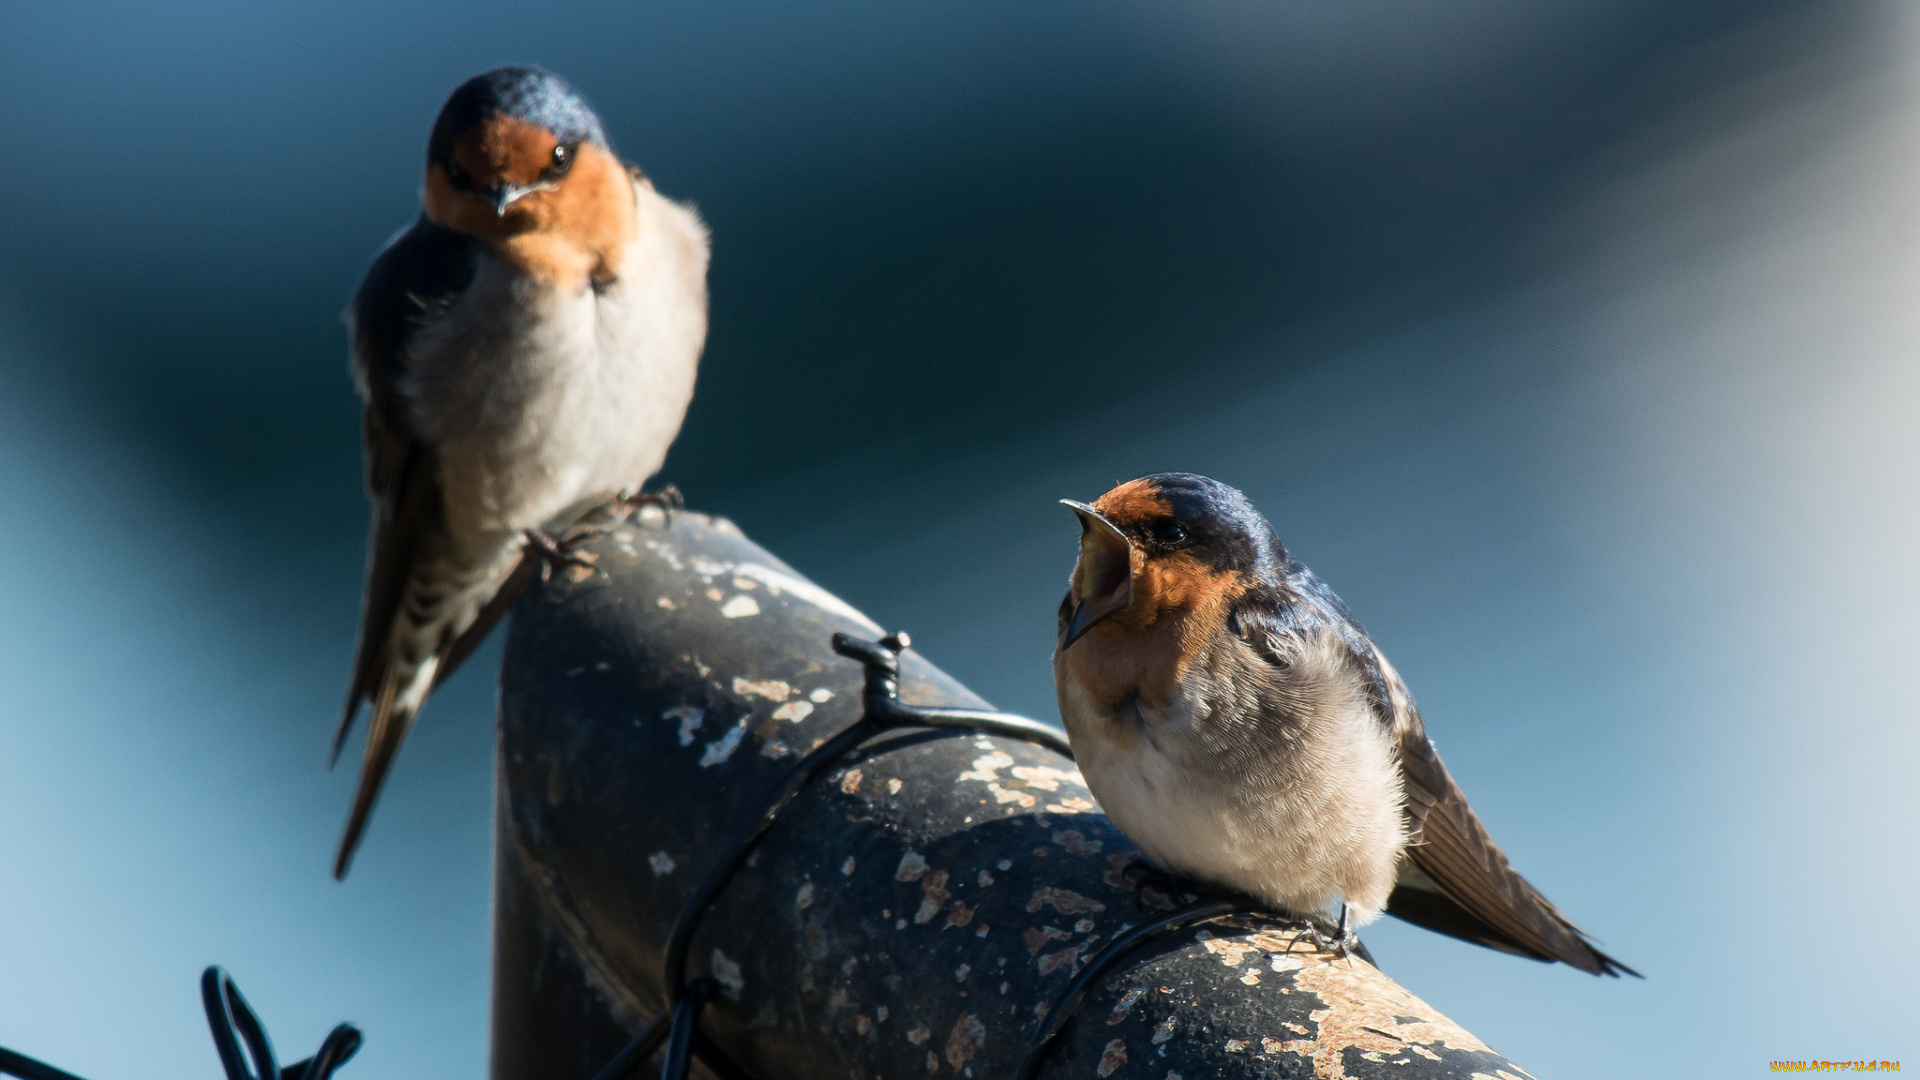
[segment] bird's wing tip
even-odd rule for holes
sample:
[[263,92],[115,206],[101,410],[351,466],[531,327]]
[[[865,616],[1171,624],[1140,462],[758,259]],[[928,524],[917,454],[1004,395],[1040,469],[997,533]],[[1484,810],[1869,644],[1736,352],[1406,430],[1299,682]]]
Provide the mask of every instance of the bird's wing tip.
[[1601,970],[1595,973],[1618,979],[1622,973],[1644,981],[1646,976],[1631,967],[1595,949],[1594,953],[1599,962]]

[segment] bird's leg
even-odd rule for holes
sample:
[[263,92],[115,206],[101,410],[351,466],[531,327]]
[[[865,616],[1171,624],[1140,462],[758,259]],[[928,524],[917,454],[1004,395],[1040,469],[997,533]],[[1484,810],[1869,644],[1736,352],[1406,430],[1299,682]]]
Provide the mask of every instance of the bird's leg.
[[[1135,859],[1118,871],[1118,876],[1135,889],[1137,908],[1167,911],[1200,898],[1230,896],[1217,888],[1168,872],[1142,857]],[[1272,910],[1271,914],[1284,920],[1283,926],[1294,931],[1287,950],[1292,951],[1295,944],[1305,943],[1311,951],[1342,959],[1354,954],[1371,964],[1374,960],[1356,934],[1347,928],[1348,908],[1343,902],[1337,924],[1331,930],[1317,917],[1284,910]],[[1109,884],[1116,884],[1109,870]]]
[[1347,928],[1347,907],[1343,902],[1339,919],[1332,933],[1328,933],[1318,919],[1308,915],[1299,916],[1292,925],[1296,929],[1292,942],[1306,941],[1315,952],[1323,953],[1341,959],[1346,959],[1350,954],[1357,955],[1371,963],[1372,958],[1357,936]]
[[596,507],[572,525],[563,539],[555,542],[560,550],[568,550],[594,536],[627,522],[635,509],[652,506],[660,509],[669,528],[674,513],[685,508],[685,499],[676,487],[668,485],[658,491],[636,493],[629,489],[624,489],[604,503]]
[[1347,927],[1347,907],[1343,902],[1339,928],[1339,936],[1333,951],[1343,959],[1350,954],[1359,956],[1363,960],[1377,967],[1371,954],[1355,932]]
[[552,571],[558,566],[583,568],[591,572],[598,560],[592,553],[571,550],[585,537],[573,537],[564,541],[557,540],[537,528],[524,531],[525,549],[541,561],[541,578],[543,582],[550,579]]
[[1334,953],[1337,948],[1337,941],[1325,933],[1319,924],[1311,917],[1297,916],[1288,925],[1293,931],[1293,935],[1289,940],[1287,952],[1294,952],[1294,946],[1304,941],[1311,952],[1322,953]]
[[1348,905],[1343,901],[1333,945],[1329,951],[1339,958],[1346,958],[1349,948],[1358,944],[1358,939],[1347,928]]
[[676,486],[669,484],[654,492],[636,492],[622,491],[616,498],[616,502],[630,511],[648,506],[656,507],[662,512],[669,528],[674,513],[685,509],[685,498]]

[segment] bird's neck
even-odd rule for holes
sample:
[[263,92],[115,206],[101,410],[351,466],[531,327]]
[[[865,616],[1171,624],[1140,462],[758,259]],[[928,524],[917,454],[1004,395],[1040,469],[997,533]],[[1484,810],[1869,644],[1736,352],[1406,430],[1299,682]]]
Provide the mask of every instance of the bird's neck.
[[593,148],[591,153],[583,152],[568,183],[554,193],[557,197],[550,202],[551,218],[544,228],[500,237],[481,237],[481,242],[497,257],[529,276],[571,293],[610,283],[617,275],[637,231],[637,199],[630,173],[611,155]]
[[531,279],[572,294],[614,281],[641,226],[635,178],[614,155],[589,143],[580,146],[578,159],[567,178],[550,189],[533,193],[500,216],[480,201],[437,190],[445,181],[438,173],[430,174],[426,202],[427,215],[437,223],[470,234],[487,252]]
[[1148,617],[1135,610],[1123,611],[1093,628],[1061,656],[1066,673],[1093,699],[1116,709],[1135,698],[1157,707],[1172,704],[1185,673],[1204,656],[1225,618],[1226,598],[1216,596],[1196,605],[1159,605]]

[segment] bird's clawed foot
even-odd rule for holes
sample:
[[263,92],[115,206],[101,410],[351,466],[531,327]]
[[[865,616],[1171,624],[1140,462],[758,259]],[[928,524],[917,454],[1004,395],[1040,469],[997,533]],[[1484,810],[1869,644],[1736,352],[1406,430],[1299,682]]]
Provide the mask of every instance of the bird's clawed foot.
[[654,492],[622,492],[616,497],[615,504],[629,511],[651,507],[659,508],[669,528],[673,515],[685,509],[685,499],[677,487],[669,484]]
[[1293,951],[1293,944],[1304,944],[1310,951],[1345,959],[1349,950],[1359,945],[1358,938],[1352,932],[1337,930],[1330,933],[1313,920],[1304,918],[1292,926],[1294,933],[1289,945],[1289,952]]
[[1372,957],[1358,937],[1346,924],[1347,913],[1343,905],[1339,923],[1330,930],[1318,919],[1308,916],[1300,916],[1288,927],[1294,931],[1288,951],[1292,951],[1293,944],[1305,944],[1311,951],[1339,959],[1347,959],[1352,955],[1373,964]]
[[581,552],[573,549],[586,537],[578,536],[559,541],[539,530],[525,530],[526,550],[541,561],[541,581],[550,580],[553,570],[559,567],[567,567],[574,571],[575,580],[583,580],[594,572],[598,557],[589,552]]
[[658,508],[670,528],[673,513],[685,508],[684,498],[676,487],[668,485],[658,491],[637,493],[624,491],[589,512],[558,538],[541,530],[525,530],[526,550],[541,561],[541,581],[549,581],[555,568],[566,568],[574,581],[584,581],[597,570],[598,555],[576,549],[592,538],[627,521],[635,509]]

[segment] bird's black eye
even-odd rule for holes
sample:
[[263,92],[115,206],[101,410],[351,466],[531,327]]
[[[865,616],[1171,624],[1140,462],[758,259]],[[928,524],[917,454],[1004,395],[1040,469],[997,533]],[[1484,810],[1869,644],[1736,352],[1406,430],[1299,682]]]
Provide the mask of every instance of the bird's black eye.
[[559,177],[569,171],[577,155],[577,147],[573,144],[563,143],[555,146],[552,152],[550,165],[543,171],[547,177]]
[[1162,545],[1169,546],[1177,545],[1186,539],[1186,534],[1184,530],[1176,521],[1165,521],[1158,524],[1153,528],[1152,533],[1154,540]]
[[456,161],[450,158],[445,163],[445,168],[448,178],[455,187],[464,190],[471,189],[471,178],[464,168]]

